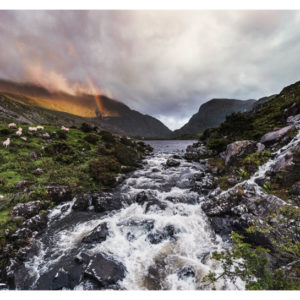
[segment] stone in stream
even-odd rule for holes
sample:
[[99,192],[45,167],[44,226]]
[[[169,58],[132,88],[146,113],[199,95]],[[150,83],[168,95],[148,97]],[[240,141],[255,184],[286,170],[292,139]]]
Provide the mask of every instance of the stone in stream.
[[92,193],[92,203],[96,212],[103,212],[115,210],[118,210],[122,208],[122,204],[120,200],[113,197],[114,196],[110,193],[102,192]]
[[72,209],[80,211],[86,211],[92,203],[92,196],[90,194],[86,193],[85,194],[79,195],[75,197],[75,201],[72,207]]
[[99,253],[92,257],[91,257],[89,262],[84,272],[84,276],[98,283],[99,286],[103,288],[109,288],[109,286],[113,285],[124,278],[126,270],[123,264],[112,259],[106,257],[101,253]]
[[96,227],[87,235],[82,239],[82,243],[100,243],[106,240],[107,237],[109,233],[106,221],[105,223],[100,224]]
[[195,277],[196,277],[196,273],[194,268],[191,266],[185,266],[183,267],[177,271],[177,275],[179,279],[184,280],[188,278]]
[[180,162],[174,159],[170,159],[172,158],[168,159],[165,165],[167,167],[176,167],[180,165]]
[[175,234],[178,232],[173,225],[168,225],[162,230],[157,230],[156,232],[148,234],[147,238],[151,244],[158,244],[167,239],[174,240],[175,238]]

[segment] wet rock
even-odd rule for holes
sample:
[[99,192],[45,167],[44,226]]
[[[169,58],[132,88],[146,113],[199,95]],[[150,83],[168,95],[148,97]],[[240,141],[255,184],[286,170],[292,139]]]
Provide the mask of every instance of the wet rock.
[[288,117],[287,120],[287,124],[290,125],[294,125],[300,122],[300,114],[296,114],[298,115]]
[[196,277],[196,273],[194,268],[191,266],[185,266],[183,267],[179,270],[177,271],[177,275],[180,280],[184,280],[188,278],[189,278],[193,277],[192,278]]
[[207,150],[205,146],[202,144],[200,144],[196,143],[196,144],[188,146],[184,155],[184,158],[189,161],[198,161],[204,156],[211,155],[212,153],[211,151]]
[[230,222],[231,220],[229,216],[225,216],[223,217],[216,217],[210,218],[210,220],[213,230],[214,228],[215,233],[219,234],[222,236],[230,235],[232,230],[231,224]]
[[45,214],[40,214],[33,217],[27,220],[23,223],[23,226],[30,229],[31,231],[35,232],[39,232],[47,227],[47,222],[48,220],[47,213],[43,213]]
[[159,172],[161,171],[157,168],[152,168],[152,170],[150,171],[155,172]]
[[135,200],[137,203],[142,205],[143,204],[148,201],[148,197],[145,191],[141,191],[143,192],[138,193],[136,196]]
[[288,151],[287,154],[282,157],[276,161],[274,165],[272,166],[271,171],[272,173],[276,173],[285,168],[293,164],[293,153],[290,151]]
[[32,174],[36,175],[40,175],[44,173],[43,169],[39,168],[38,168],[32,172],[34,173]]
[[19,216],[23,217],[27,219],[32,217],[39,213],[39,211],[43,209],[45,206],[45,204],[40,201],[32,201],[30,202],[24,203],[20,203],[15,206],[14,207],[11,212],[10,215],[15,217],[19,217]]
[[51,201],[52,201],[58,204],[59,203],[69,201],[73,200],[72,199],[72,193],[69,187],[68,186],[57,183],[51,183],[46,187],[48,196],[50,197]]
[[193,175],[193,180],[197,181],[201,181],[205,175],[205,173],[204,172],[200,172]]
[[228,145],[227,146],[225,153],[225,165],[227,166],[232,163],[232,162],[235,158],[243,155],[248,153],[252,153],[256,151],[257,149],[255,141],[245,140],[243,141],[237,141],[232,143]]
[[92,203],[96,212],[103,212],[115,210],[118,210],[122,208],[122,204],[120,200],[113,197],[112,193],[98,192],[93,194],[92,195]]
[[30,152],[29,155],[29,157],[33,159],[37,159],[38,157],[37,153],[33,151],[34,152]]
[[69,287],[69,275],[62,267],[56,274],[53,279],[52,284],[52,290],[61,290],[61,289]]
[[259,177],[255,179],[255,183],[262,187],[264,186],[264,184],[270,180],[270,177]]
[[32,231],[30,229],[26,228],[21,228],[19,229],[13,234],[11,236],[12,239],[26,239],[32,236]]
[[271,144],[279,141],[287,134],[291,131],[295,129],[295,127],[294,125],[290,125],[275,131],[267,133],[261,138],[260,142],[264,144]]
[[147,238],[151,244],[156,244],[160,243],[164,240],[168,239],[170,240],[174,240],[175,238],[175,234],[178,232],[173,225],[168,225],[162,230],[157,230],[156,232],[148,234]]
[[247,228],[252,225],[261,223],[274,213],[279,213],[281,207],[285,205],[284,201],[272,195],[262,194],[257,194],[254,186],[246,184],[228,192],[220,195],[219,195],[204,202],[202,206],[203,211],[209,216],[212,226],[216,232],[222,235],[230,234],[231,231],[235,231],[243,234],[246,238],[259,245],[270,247],[272,238],[274,237],[262,234],[248,232]]
[[70,205],[68,204],[61,207],[61,212],[63,213],[67,211],[70,207]]
[[107,224],[106,222],[101,224],[96,227],[88,234],[82,239],[82,243],[100,243],[106,240],[106,239],[109,234]]
[[92,204],[92,198],[91,194],[85,193],[86,194],[79,195],[74,198],[76,198],[74,203],[72,207],[72,209],[80,211],[84,211],[88,210],[89,206],[93,205]]
[[168,159],[166,163],[166,167],[176,167],[180,165],[180,162],[174,159]]
[[111,285],[114,285],[125,277],[125,267],[121,263],[109,258],[105,257],[103,254],[99,253],[90,259],[89,263],[84,272],[84,276],[97,282],[101,288],[107,288]]
[[145,208],[145,213],[150,212],[148,211],[153,210],[154,207],[156,207],[161,210],[165,210],[167,207],[167,205],[166,204],[161,202],[160,200],[156,199],[152,199],[148,201]]

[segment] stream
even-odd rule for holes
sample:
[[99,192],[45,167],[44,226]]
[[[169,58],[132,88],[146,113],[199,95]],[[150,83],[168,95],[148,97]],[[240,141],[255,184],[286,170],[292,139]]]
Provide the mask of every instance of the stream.
[[[112,289],[141,290],[190,290],[212,288],[203,284],[202,279],[211,271],[220,271],[220,267],[216,261],[210,259],[210,253],[230,246],[214,233],[201,207],[204,196],[192,191],[193,182],[207,179],[204,170],[204,166],[199,163],[189,162],[182,158],[184,150],[195,141],[148,141],[154,148],[154,153],[145,159],[142,167],[134,172],[113,191],[113,197],[120,199],[123,205],[122,209],[103,213],[96,213],[91,205],[90,210],[82,212],[72,210],[73,203],[64,203],[53,208],[48,215],[49,219],[47,229],[34,240],[34,251],[28,256],[23,265],[16,273],[16,289],[57,289],[57,281],[70,281],[64,274],[71,274],[71,281],[65,289],[85,290],[100,289],[94,281],[82,276],[75,261],[83,254],[93,256],[100,253],[107,258],[122,264],[124,268],[124,276],[116,283],[105,288]],[[83,243],[82,241],[97,225],[106,223],[108,233],[105,240],[98,243]],[[241,281],[233,284],[219,280],[216,285],[216,289],[244,289],[244,285]],[[164,166],[167,160],[174,157],[180,162],[180,166],[168,167]],[[138,195],[156,200],[152,202],[139,203],[135,201]]]

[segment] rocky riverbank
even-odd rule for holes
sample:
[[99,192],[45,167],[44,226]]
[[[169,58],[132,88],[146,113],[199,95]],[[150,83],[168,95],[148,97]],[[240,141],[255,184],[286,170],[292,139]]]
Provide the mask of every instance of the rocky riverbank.
[[[261,271],[261,277],[255,280],[261,280],[263,289],[298,289],[300,277],[300,179],[299,175],[300,139],[299,129],[300,107],[297,102],[295,102],[282,111],[282,115],[286,118],[286,123],[282,122],[282,127],[265,133],[257,139],[247,140],[233,140],[240,137],[232,130],[232,135],[224,130],[224,134],[229,134],[216,146],[216,131],[219,137],[225,124],[213,131],[205,133],[201,141],[188,148],[185,157],[193,161],[199,161],[206,165],[206,173],[211,174],[211,182],[202,205],[203,210],[209,218],[210,222],[216,233],[220,234],[225,240],[230,240],[232,232],[240,234],[244,242],[251,248],[264,247],[271,274],[269,284]],[[258,284],[254,285],[254,271],[248,287],[260,288]],[[241,119],[251,119],[257,111],[245,116],[237,117]],[[222,143],[227,140],[233,141],[224,147]],[[243,259],[248,260],[249,256],[244,255]],[[233,253],[231,258],[235,258]]]
[[[71,200],[75,203],[71,207],[75,210],[83,210],[89,206],[89,200],[93,204],[97,212],[115,209],[120,206],[120,202],[111,200],[108,196],[110,190],[125,179],[127,174],[139,167],[142,158],[151,152],[151,148],[142,142],[133,140],[129,138],[115,135],[84,124],[79,128],[72,128],[49,126],[42,126],[35,130],[30,130],[33,126],[12,124],[11,128],[7,124],[1,124],[0,129],[0,138],[1,142],[10,138],[10,144],[6,147],[0,147],[0,157],[2,164],[0,170],[0,266],[1,271],[0,276],[1,288],[14,287],[14,269],[21,264],[29,251],[33,251],[32,242],[46,229],[49,219],[49,210],[58,205],[62,205],[62,213],[69,209]],[[16,134],[17,128],[21,135]]]

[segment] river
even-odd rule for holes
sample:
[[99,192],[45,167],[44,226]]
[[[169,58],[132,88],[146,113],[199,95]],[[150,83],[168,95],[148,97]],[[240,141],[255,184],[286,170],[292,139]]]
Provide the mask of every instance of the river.
[[[228,247],[211,229],[207,219],[201,208],[203,197],[191,189],[195,180],[199,180],[198,174],[203,173],[203,167],[200,163],[188,162],[182,158],[185,148],[195,141],[148,141],[154,148],[154,153],[145,159],[142,167],[130,175],[113,193],[123,204],[123,209],[107,213],[95,213],[92,206],[87,212],[79,212],[71,209],[73,203],[57,205],[49,214],[48,228],[34,242],[35,251],[25,260],[22,268],[16,272],[16,289],[54,289],[53,283],[62,272],[70,274],[72,278],[61,280],[68,282],[64,288],[69,289],[99,289],[99,285],[77,273],[76,263],[74,259],[83,253],[91,256],[101,253],[106,257],[122,264],[125,269],[125,275],[117,284],[109,287],[113,289],[140,290],[150,289],[177,290],[211,289],[203,284],[202,279],[210,271],[219,271],[220,266],[214,261],[210,259],[210,252]],[[108,234],[105,240],[99,243],[83,243],[82,239],[90,233],[97,225],[106,223]],[[216,284],[216,289],[235,289],[240,287],[221,281]],[[180,166],[167,168],[165,164],[167,160],[174,157],[180,162]],[[136,203],[137,197],[142,191],[144,196],[153,200],[142,203]]]

